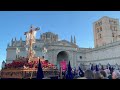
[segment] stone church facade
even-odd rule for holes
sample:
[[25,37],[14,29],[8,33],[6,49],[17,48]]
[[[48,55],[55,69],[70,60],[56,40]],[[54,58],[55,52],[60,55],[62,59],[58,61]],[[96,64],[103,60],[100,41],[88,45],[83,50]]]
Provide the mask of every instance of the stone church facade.
[[[40,39],[36,39],[36,42],[33,47],[36,53],[35,54],[36,57],[40,57],[45,56],[45,59],[50,60],[48,61],[58,66],[59,68],[59,65],[60,61],[64,59],[64,60],[69,61],[70,59],[71,65],[72,67],[76,67],[81,64],[88,65],[91,63],[95,63],[98,64],[100,63],[104,65],[109,64],[107,63],[114,65],[117,63],[118,64],[120,64],[120,34],[119,21],[118,19],[110,18],[106,16],[104,16],[99,20],[95,22],[94,22],[93,26],[94,36],[94,48],[81,48],[77,45],[76,44],[76,38],[71,36],[71,40],[70,41],[64,40],[59,40],[59,39],[58,35],[51,32],[47,32],[42,34],[40,37]],[[21,37],[20,40],[16,40],[16,37],[13,41],[13,39],[11,40],[11,44],[8,44],[7,49],[6,48],[7,52],[6,63],[10,63],[17,57],[15,56],[22,57],[26,57],[27,55],[25,41],[23,41]],[[45,47],[47,50],[47,51],[44,55],[43,50]],[[16,53],[19,48],[20,52]]]

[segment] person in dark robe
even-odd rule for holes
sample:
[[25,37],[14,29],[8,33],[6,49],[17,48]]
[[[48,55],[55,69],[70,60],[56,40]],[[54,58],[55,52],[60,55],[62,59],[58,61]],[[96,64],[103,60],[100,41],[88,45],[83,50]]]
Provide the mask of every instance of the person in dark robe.
[[38,66],[37,77],[35,78],[39,79],[43,79],[44,77],[44,75],[41,64],[40,59],[39,60]]
[[69,60],[68,69],[67,67],[67,72],[66,79],[73,79],[72,69],[70,63],[70,62]]
[[84,73],[82,69],[79,67],[79,75],[80,77],[84,77]]

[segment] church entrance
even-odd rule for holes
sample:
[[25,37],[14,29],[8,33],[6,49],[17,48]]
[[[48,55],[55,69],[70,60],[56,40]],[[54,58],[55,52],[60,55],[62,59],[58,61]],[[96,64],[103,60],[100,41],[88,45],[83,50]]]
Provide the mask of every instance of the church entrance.
[[62,51],[58,53],[57,58],[57,66],[59,70],[62,64],[65,64],[63,66],[67,67],[66,66],[66,65],[68,62],[68,53],[66,51]]

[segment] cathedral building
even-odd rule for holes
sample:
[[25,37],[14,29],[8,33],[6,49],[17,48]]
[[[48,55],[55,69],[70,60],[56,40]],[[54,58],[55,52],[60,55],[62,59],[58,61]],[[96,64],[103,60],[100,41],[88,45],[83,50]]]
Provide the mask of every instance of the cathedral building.
[[[59,40],[59,36],[58,35],[51,32],[47,32],[42,34],[39,39],[36,39],[36,43],[34,44],[33,48],[35,51],[35,56],[38,57],[43,57],[50,62],[58,66],[59,68],[60,62],[60,61],[64,60],[68,62],[69,61],[71,62],[71,66],[74,67],[76,67],[80,65],[81,64],[88,65],[91,63],[99,64],[100,63],[104,65],[108,64],[108,63],[112,65],[119,64],[120,64],[120,34],[119,19],[110,18],[110,17],[105,16],[93,23],[94,41],[94,48],[81,48],[77,45],[76,44],[76,40],[75,36],[71,36],[71,37],[70,41],[64,40]],[[16,40],[16,38],[14,39],[12,39],[10,44],[8,44],[7,49],[6,48],[7,52],[6,63],[10,63],[18,57],[27,57],[27,47],[25,41],[20,38],[20,40]]]

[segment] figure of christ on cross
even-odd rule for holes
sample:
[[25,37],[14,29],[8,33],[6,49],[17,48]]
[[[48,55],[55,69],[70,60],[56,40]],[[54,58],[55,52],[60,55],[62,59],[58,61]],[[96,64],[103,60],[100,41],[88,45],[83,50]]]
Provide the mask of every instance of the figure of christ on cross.
[[28,45],[29,46],[28,51],[28,57],[30,62],[34,56],[35,52],[32,47],[33,47],[34,42],[35,44],[36,37],[35,39],[36,35],[36,31],[40,30],[38,29],[40,28],[35,28],[31,25],[30,31],[24,33],[25,36],[26,34],[26,45]]

